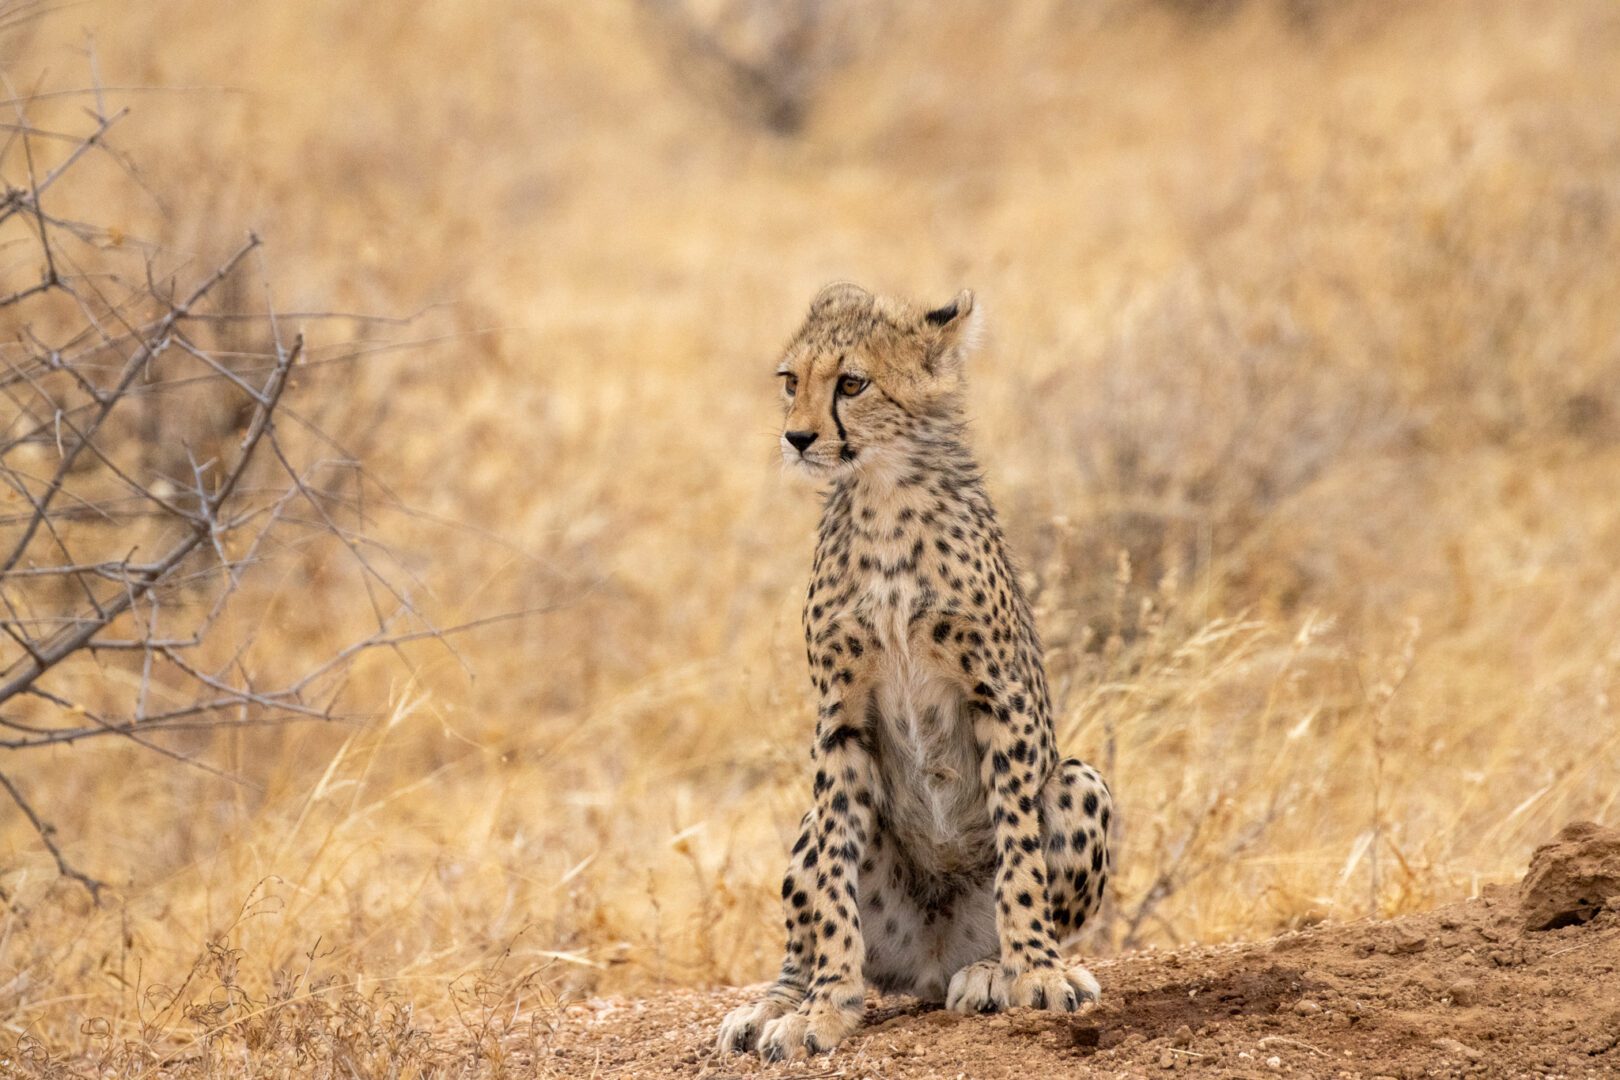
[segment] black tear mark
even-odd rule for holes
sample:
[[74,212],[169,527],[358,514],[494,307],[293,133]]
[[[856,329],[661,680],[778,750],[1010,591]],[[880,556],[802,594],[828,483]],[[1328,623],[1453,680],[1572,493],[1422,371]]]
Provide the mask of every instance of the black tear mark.
[[836,380],[832,390],[831,403],[831,413],[840,441],[840,459],[846,462],[853,461],[855,456],[853,448],[849,445],[846,430],[839,416],[838,409],[839,395]]

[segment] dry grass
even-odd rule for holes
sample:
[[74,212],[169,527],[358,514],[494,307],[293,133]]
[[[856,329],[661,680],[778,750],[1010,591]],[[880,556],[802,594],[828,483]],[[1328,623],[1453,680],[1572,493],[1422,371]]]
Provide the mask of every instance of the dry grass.
[[[816,285],[839,276],[929,297],[971,284],[989,307],[994,337],[976,372],[976,442],[1036,594],[1068,749],[1105,765],[1123,808],[1119,887],[1094,949],[1265,934],[1310,920],[1414,909],[1515,875],[1533,845],[1570,817],[1616,817],[1620,680],[1620,275],[1620,21],[1610,3],[1250,4],[1219,14],[1189,5],[952,5],[883,5],[838,23],[801,129],[774,135],[716,102],[712,84],[676,77],[655,26],[630,4],[252,4],[220,19],[206,0],[90,4],[11,33],[4,58],[14,86],[77,69],[87,24],[108,84],[221,89],[123,94],[136,108],[122,136],[167,214],[109,169],[96,217],[205,263],[251,225],[268,238],[282,308],[431,312],[399,336],[449,339],[320,376],[301,392],[411,512],[383,507],[371,522],[443,624],[546,603],[558,611],[461,641],[474,680],[441,648],[357,670],[350,694],[381,720],[188,745],[249,781],[235,786],[109,745],[30,761],[30,777],[73,859],[117,886],[100,910],[62,880],[22,820],[0,820],[0,1020],[17,1068],[88,1054],[133,1075],[214,1068],[499,1071],[539,1041],[557,996],[765,978],[776,962],[776,884],[789,831],[808,796],[802,765],[810,720],[796,623],[816,507],[775,468],[772,357]],[[261,664],[293,670],[365,627],[360,594],[306,553],[262,575]]]

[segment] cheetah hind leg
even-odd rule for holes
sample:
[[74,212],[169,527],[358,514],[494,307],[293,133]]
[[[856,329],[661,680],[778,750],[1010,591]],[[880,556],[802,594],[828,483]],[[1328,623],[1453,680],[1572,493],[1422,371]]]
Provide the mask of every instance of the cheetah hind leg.
[[1060,944],[1071,942],[1100,907],[1111,867],[1109,835],[1113,812],[1112,798],[1105,782],[1094,768],[1076,759],[1066,759],[1045,783],[1041,791],[1040,812],[1053,935]]

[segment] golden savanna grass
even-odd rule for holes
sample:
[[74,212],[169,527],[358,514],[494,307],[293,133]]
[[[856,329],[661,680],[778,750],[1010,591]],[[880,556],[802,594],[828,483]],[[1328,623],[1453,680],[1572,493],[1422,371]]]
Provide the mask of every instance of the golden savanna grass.
[[[0,1040],[27,1068],[86,1054],[140,1072],[290,1052],[269,1016],[365,1073],[436,1047],[494,1067],[567,996],[762,979],[774,972],[781,859],[809,793],[804,766],[810,724],[798,617],[817,505],[777,464],[774,355],[817,286],[840,277],[929,299],[975,288],[992,331],[973,373],[974,438],[1039,611],[1065,748],[1104,766],[1121,805],[1117,887],[1092,951],[1267,934],[1314,920],[1415,909],[1516,875],[1532,846],[1572,817],[1614,820],[1620,789],[1620,275],[1620,13],[1609,3],[833,4],[805,53],[803,123],[771,131],[642,3],[238,3],[84,4],[8,31],[3,58],[13,87],[86,84],[85,28],[103,81],[135,109],[117,134],[162,208],[111,166],[76,210],[202,266],[257,228],[279,308],[425,314],[390,338],[427,342],[308,378],[297,393],[399,499],[372,516],[369,536],[419,583],[414,599],[442,625],[535,606],[546,612],[456,640],[364,661],[347,697],[372,723],[275,729],[185,746],[246,781],[233,784],[109,742],[15,762],[73,861],[115,885],[99,909],[55,868],[20,815],[0,816]],[[335,554],[304,552],[262,567],[251,621],[265,675],[305,668],[366,629],[371,609]],[[762,50],[747,26],[722,33],[743,56]],[[313,343],[354,328],[312,320]]]

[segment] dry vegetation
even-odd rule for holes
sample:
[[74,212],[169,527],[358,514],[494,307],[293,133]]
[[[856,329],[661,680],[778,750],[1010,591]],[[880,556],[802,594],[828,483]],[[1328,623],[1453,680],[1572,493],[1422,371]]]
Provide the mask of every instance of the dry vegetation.
[[[242,4],[224,19],[210,0],[106,3],[0,24],[8,98],[89,84],[92,57],[138,178],[106,155],[53,211],[106,226],[97,250],[159,243],[166,270],[192,281],[257,230],[269,241],[262,272],[281,311],[422,312],[406,326],[303,319],[311,357],[332,356],[287,391],[375,481],[356,526],[404,598],[440,627],[537,607],[534,617],[356,658],[337,721],[166,736],[165,746],[236,777],[180,766],[119,740],[0,755],[74,865],[109,883],[100,905],[58,869],[25,817],[0,817],[0,1062],[27,1073],[96,1060],[123,1075],[249,1066],[499,1070],[515,1039],[540,1041],[559,997],[759,979],[774,968],[779,863],[807,794],[798,611],[816,506],[776,465],[773,355],[815,287],[836,277],[931,297],[971,284],[991,310],[993,339],[976,372],[977,443],[1042,617],[1066,748],[1105,765],[1122,805],[1118,890],[1092,950],[1255,936],[1328,918],[1418,909],[1515,875],[1533,845],[1572,817],[1615,820],[1620,764],[1620,498],[1620,18],[1607,0],[1557,4],[1088,3],[831,5],[797,22],[761,2],[739,23],[698,4]],[[244,674],[278,685],[376,630],[376,592],[341,543],[281,545],[253,568],[228,632],[254,643]],[[83,132],[85,95],[31,100],[29,123]],[[38,249],[5,235],[0,295],[35,280]],[[60,693],[93,700],[130,671],[84,662]],[[9,185],[28,186],[17,146],[0,162]],[[27,320],[7,308],[0,329],[11,343]],[[44,168],[70,144],[34,143]]]

